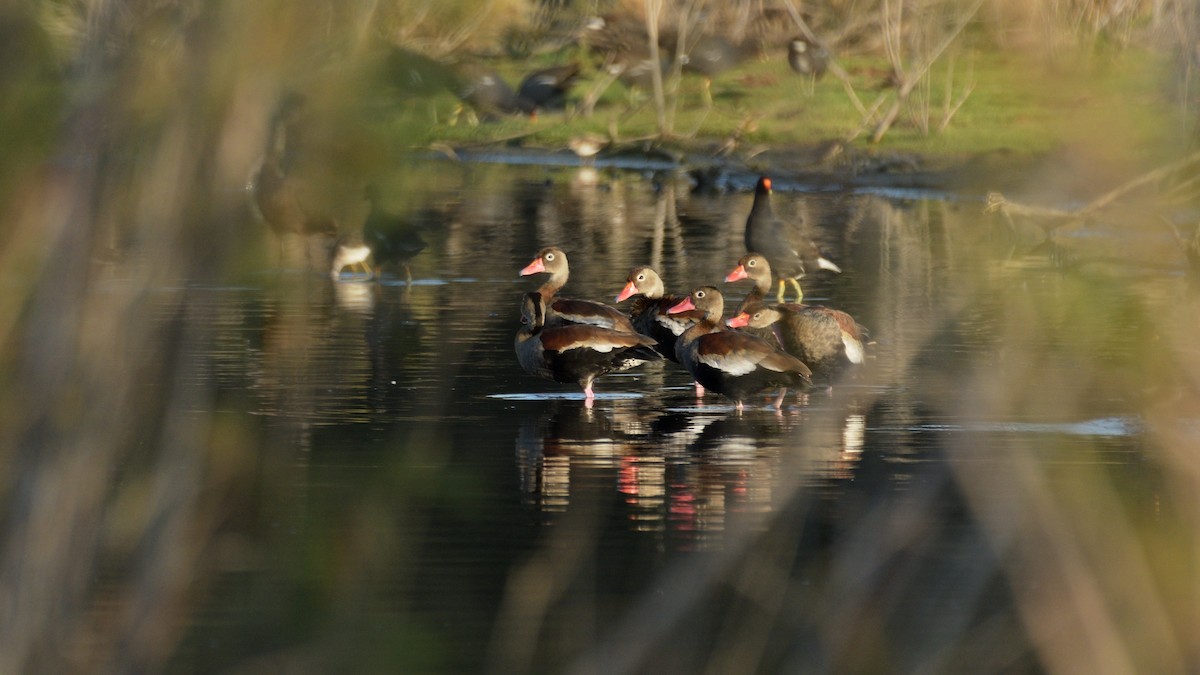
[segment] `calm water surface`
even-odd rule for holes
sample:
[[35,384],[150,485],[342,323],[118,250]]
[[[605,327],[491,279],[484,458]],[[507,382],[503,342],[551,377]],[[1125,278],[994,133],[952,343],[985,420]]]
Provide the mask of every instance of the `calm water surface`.
[[238,479],[224,499],[210,554],[216,580],[191,618],[176,668],[200,673],[248,662],[272,669],[317,658],[371,672],[631,670],[668,672],[874,669],[915,670],[1038,670],[1038,661],[1021,619],[1022,556],[1009,556],[1007,533],[989,518],[997,503],[1017,520],[1032,491],[1018,467],[1047,467],[1048,490],[1070,489],[1081,476],[1102,476],[1134,518],[1171,522],[1144,430],[1140,298],[1168,302],[1181,283],[1177,275],[1129,272],[1116,283],[1054,268],[1046,257],[1013,250],[972,199],[918,199],[857,193],[776,192],[776,212],[803,225],[845,272],[807,278],[806,297],[847,310],[872,331],[868,363],[830,395],[791,396],[781,414],[757,405],[739,415],[717,395],[697,401],[684,371],[669,362],[598,380],[595,408],[584,409],[577,387],[538,380],[520,371],[513,353],[520,295],[540,282],[516,275],[542,245],[557,244],[569,254],[572,275],[563,295],[612,301],[632,265],[651,263],[673,292],[716,283],[735,304],[748,288],[720,283],[739,255],[751,194],[703,195],[635,173],[437,163],[395,175],[390,207],[421,218],[429,248],[414,261],[412,286],[389,274],[381,283],[331,282],[318,274],[265,268],[216,287],[172,289],[211,319],[213,337],[202,376],[217,389],[217,413],[233,434],[252,434],[257,454],[223,458]]

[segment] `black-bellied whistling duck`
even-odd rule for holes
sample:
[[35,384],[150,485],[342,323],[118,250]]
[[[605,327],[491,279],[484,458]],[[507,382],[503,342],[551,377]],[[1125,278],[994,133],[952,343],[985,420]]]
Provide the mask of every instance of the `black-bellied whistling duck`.
[[587,325],[570,325],[547,328],[545,303],[538,292],[523,295],[521,310],[522,326],[515,336],[515,350],[520,364],[525,371],[533,375],[558,382],[577,383],[582,387],[589,408],[594,397],[592,385],[595,378],[610,372],[625,370],[662,357],[653,349],[654,339],[643,335]]
[[863,329],[845,312],[821,306],[768,305],[764,303],[752,303],[726,323],[731,327],[746,326],[757,329],[772,328],[785,351],[809,365],[813,372],[813,379],[831,386],[835,378],[849,366],[863,363]]
[[812,368],[819,378],[828,382],[849,363],[859,364],[863,359],[863,340],[867,331],[845,312],[833,308],[787,303],[770,305],[765,302],[765,295],[770,290],[772,274],[769,262],[759,254],[751,253],[742,257],[726,278],[727,283],[749,278],[755,285],[728,324],[732,327],[745,327],[761,338],[769,332],[784,350],[803,361]]
[[774,404],[777,409],[781,406],[788,387],[796,387],[809,380],[812,372],[803,362],[760,339],[744,333],[727,330],[719,323],[723,309],[723,298],[715,287],[701,287],[692,291],[691,295],[668,311],[673,314],[699,310],[704,317],[681,335],[676,345],[678,358],[698,383],[734,400],[738,411],[742,410],[744,400],[749,396],[765,389],[779,387],[781,391]]
[[297,193],[297,186],[284,172],[277,156],[268,153],[253,180],[254,202],[263,219],[279,240],[280,262],[283,257],[284,237],[289,234],[298,236],[305,241],[306,259],[308,255],[308,237],[318,235],[332,239],[337,236],[337,223],[327,215],[310,213],[302,204]]
[[766,294],[771,290],[772,273],[770,264],[763,255],[752,252],[743,256],[739,259],[736,267],[725,276],[725,281],[730,283],[745,279],[753,280],[754,285],[738,307],[737,312],[742,311],[748,304],[766,301]]
[[[765,302],[767,293],[771,290],[772,278],[770,264],[762,255],[755,253],[749,253],[740,258],[737,265],[725,278],[726,283],[730,283],[745,279],[750,279],[755,283],[736,309],[734,314],[741,313],[748,305]],[[767,341],[778,347],[783,347],[771,328],[760,328],[743,327],[742,330]]]
[[655,338],[657,344],[656,349],[664,356],[674,361],[678,361],[675,351],[676,340],[694,321],[677,316],[670,316],[667,312],[670,308],[680,303],[685,297],[665,294],[664,285],[659,275],[650,267],[636,267],[628,274],[626,285],[616,298],[617,303],[633,297],[630,314],[636,332]]
[[302,202],[300,196],[301,188],[295,178],[289,174],[297,152],[298,117],[306,102],[302,95],[290,93],[283,96],[271,121],[265,151],[260,164],[251,177],[247,187],[252,194],[254,207],[279,241],[279,262],[282,267],[285,235],[295,235],[303,239],[306,262],[310,257],[309,237],[320,234],[331,246],[337,235],[337,224],[333,218],[325,214],[311,212]]
[[791,282],[800,294],[798,279],[805,274],[807,264],[835,272],[842,272],[838,266],[823,256],[815,243],[810,239],[788,232],[788,225],[777,218],[773,211],[770,200],[772,185],[770,178],[761,177],[756,184],[755,197],[751,211],[747,219],[744,240],[747,251],[759,253],[767,259],[779,283],[777,298],[781,303],[784,299],[785,282]]
[[551,275],[538,290],[547,307],[546,325],[553,326],[569,323],[593,325],[628,332],[637,332],[629,317],[612,307],[601,303],[584,300],[567,299],[556,297],[557,292],[565,285],[569,277],[569,268],[566,254],[558,247],[547,247],[539,251],[533,261],[520,270],[520,275],[525,276],[540,273],[547,273]]

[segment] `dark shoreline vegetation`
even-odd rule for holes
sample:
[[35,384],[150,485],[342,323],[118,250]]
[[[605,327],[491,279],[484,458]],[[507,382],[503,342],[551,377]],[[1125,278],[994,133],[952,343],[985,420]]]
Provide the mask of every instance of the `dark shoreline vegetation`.
[[[1200,453],[1200,134],[1200,4],[1190,0],[817,0],[31,0],[0,5],[0,374],[0,672],[463,672],[1195,672],[1200,666]],[[781,213],[837,252],[844,274],[812,277],[812,297],[861,316],[873,335],[861,380],[773,413],[697,405],[685,373],[664,368],[612,379],[591,410],[552,383],[524,379],[513,354],[520,265],[542,246],[559,245],[572,256],[571,297],[612,300],[631,265],[655,264],[672,293],[719,281],[739,255],[754,182],[772,176]],[[330,277],[317,236],[361,250],[372,217],[402,228],[386,278]],[[829,56],[823,77],[793,71],[786,46],[798,38]],[[462,87],[493,70],[514,92],[471,101]],[[523,77],[551,67],[572,82],[562,94],[521,87]],[[702,40],[739,59],[731,68],[701,67]],[[620,79],[648,58],[660,79]]]

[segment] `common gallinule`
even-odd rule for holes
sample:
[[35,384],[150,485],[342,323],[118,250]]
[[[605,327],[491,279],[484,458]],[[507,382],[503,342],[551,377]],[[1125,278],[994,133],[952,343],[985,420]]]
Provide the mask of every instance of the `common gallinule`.
[[834,272],[841,272],[840,268],[822,255],[815,242],[796,233],[789,232],[787,224],[775,216],[770,201],[772,183],[770,178],[761,177],[756,184],[755,197],[751,211],[747,219],[744,240],[748,252],[758,253],[765,257],[779,282],[777,299],[782,302],[785,294],[785,282],[790,282],[796,289],[798,295],[803,295],[797,279],[805,274],[806,264]]
[[569,268],[566,254],[558,247],[547,247],[539,251],[533,261],[520,270],[520,276],[526,276],[541,273],[549,273],[549,277],[538,290],[547,307],[546,325],[551,326],[566,324],[588,324],[628,332],[637,332],[630,318],[613,307],[597,302],[556,297],[557,292],[565,285],[569,277]]
[[813,379],[831,387],[836,377],[852,364],[861,364],[864,358],[863,347],[863,329],[845,312],[821,306],[770,305],[755,301],[727,322],[730,327],[746,326],[757,329],[773,328],[785,351],[806,363],[813,370]]
[[746,44],[735,44],[720,36],[711,35],[702,37],[694,43],[682,58],[683,71],[698,74],[703,80],[703,95],[707,105],[712,106],[711,84],[713,80],[725,71],[738,65],[754,52],[754,48]]
[[525,371],[533,375],[558,382],[579,384],[582,388],[589,408],[594,397],[592,385],[595,378],[610,372],[625,370],[662,357],[653,349],[654,339],[643,335],[587,325],[570,325],[551,327],[546,326],[546,307],[541,294],[533,292],[523,295],[521,310],[522,326],[515,336],[515,350],[520,364]]
[[372,251],[376,268],[375,273],[380,276],[385,268],[392,265],[400,265],[404,270],[406,282],[411,284],[412,279],[410,263],[427,245],[416,230],[415,226],[400,215],[386,211],[380,205],[381,196],[378,186],[371,184],[364,189],[364,196],[370,205],[370,209],[363,226],[363,238]]
[[505,80],[492,69],[476,65],[462,67],[458,76],[459,81],[455,92],[462,102],[470,106],[483,122],[493,120],[501,116],[520,113],[529,114],[533,112],[533,106],[522,100]]
[[690,296],[668,310],[671,315],[698,310],[704,317],[684,332],[676,344],[677,356],[698,383],[734,400],[739,412],[746,398],[765,389],[778,387],[782,390],[773,404],[778,410],[788,389],[809,381],[811,370],[798,359],[751,335],[724,329],[720,322],[724,300],[716,288],[707,286],[694,289]]
[[518,100],[532,113],[544,110],[560,110],[565,107],[566,97],[570,89],[578,78],[580,73],[580,66],[577,62],[564,65],[555,66],[538,70],[527,75],[520,83],[517,93]]
[[801,75],[809,76],[813,81],[818,80],[825,74],[830,58],[830,53],[826,48],[809,40],[803,36],[796,36],[789,41],[788,48],[788,63],[792,70]]
[[360,267],[371,277],[375,273],[367,261],[371,258],[372,252],[371,247],[364,242],[362,236],[356,233],[348,233],[338,238],[332,249],[332,259],[330,269],[331,280],[336,281],[340,280],[342,270],[347,267],[351,268]]

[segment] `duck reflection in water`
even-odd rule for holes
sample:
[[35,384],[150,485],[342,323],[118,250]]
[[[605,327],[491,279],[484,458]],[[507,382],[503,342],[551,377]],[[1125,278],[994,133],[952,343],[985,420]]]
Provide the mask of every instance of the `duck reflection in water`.
[[622,450],[606,415],[593,409],[555,402],[548,420],[540,414],[526,418],[521,425],[516,441],[516,458],[522,492],[526,497],[528,503],[547,513],[565,512],[570,500],[572,458],[580,465],[602,466],[611,465]]
[[770,511],[771,486],[775,481],[771,454],[761,455],[749,422],[725,419],[723,415],[667,413],[637,425],[621,422],[621,417],[641,414],[632,401],[625,410],[620,406],[599,411],[568,405],[556,405],[548,421],[533,416],[524,421],[516,439],[516,460],[527,504],[546,514],[564,513],[572,502],[603,502],[617,495],[631,531],[669,533],[674,549],[693,550],[725,529],[726,510],[762,516]]
[[635,401],[618,401],[612,408],[588,409],[566,403],[554,403],[548,418],[535,411],[522,422],[515,443],[516,462],[525,503],[545,515],[565,513],[571,505],[610,503],[614,496],[631,531],[665,533],[672,550],[697,550],[721,546],[725,530],[765,527],[782,485],[852,479],[865,432],[865,415],[855,413],[843,418],[826,409],[781,426],[774,415],[737,415],[727,411],[647,411]]

